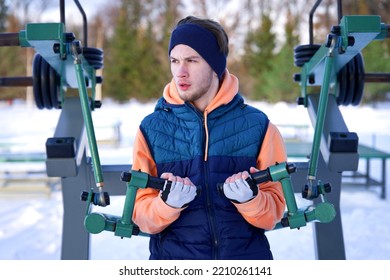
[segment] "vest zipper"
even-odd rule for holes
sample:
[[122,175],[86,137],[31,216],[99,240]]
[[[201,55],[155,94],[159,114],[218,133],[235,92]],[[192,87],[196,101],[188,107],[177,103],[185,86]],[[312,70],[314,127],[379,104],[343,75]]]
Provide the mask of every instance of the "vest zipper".
[[211,197],[212,197],[211,192],[210,185],[206,182],[208,182],[208,164],[206,161],[204,164],[205,175],[205,179],[206,199],[206,206],[208,217],[210,227],[212,242],[211,247],[212,245],[212,259],[219,259],[219,241],[217,232],[216,227],[216,220]]
[[208,155],[208,137],[207,118],[205,114],[202,115],[192,104],[186,103],[186,105],[193,109],[200,118],[201,124],[201,140],[204,145],[203,149],[204,153],[204,187],[206,195],[206,209],[208,216],[208,220],[210,228],[212,241],[212,259],[219,260],[219,240],[216,228],[216,220],[212,202],[211,198],[212,196],[212,192],[208,183],[208,163],[207,159]]
[[219,241],[217,232],[216,227],[216,220],[212,202],[212,191],[208,183],[208,171],[207,150],[208,140],[207,119],[202,116],[202,121],[203,127],[202,134],[203,132],[202,140],[205,146],[204,149],[205,154],[204,165],[204,184],[206,191],[207,196],[206,197],[206,208],[208,216],[208,219],[210,227],[212,242],[211,247],[212,245],[212,259],[219,260]]
[[203,117],[203,125],[205,133],[205,139],[204,156],[204,161],[206,162],[208,158],[208,153],[209,137],[209,133],[208,129],[207,120],[208,113],[209,112],[205,111]]

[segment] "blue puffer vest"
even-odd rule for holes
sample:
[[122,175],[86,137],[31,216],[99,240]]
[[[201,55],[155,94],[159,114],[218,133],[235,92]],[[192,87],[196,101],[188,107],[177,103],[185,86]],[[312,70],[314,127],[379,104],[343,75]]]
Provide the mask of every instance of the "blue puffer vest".
[[229,104],[219,107],[210,113],[207,118],[207,125],[209,136],[207,161],[204,160],[205,153],[206,133],[203,116],[196,108],[189,104],[179,105],[168,104],[162,97],[158,102],[154,113],[144,119],[140,128],[148,144],[149,148],[157,166],[158,176],[165,172],[169,172],[182,177],[189,177],[194,184],[202,188],[201,195],[191,202],[188,207],[181,212],[180,217],[162,232],[151,236],[150,243],[151,259],[273,259],[264,231],[247,223],[230,201],[219,193],[217,187],[217,183],[223,183],[225,179],[235,173],[247,170],[252,166],[256,166],[256,160],[269,123],[267,116],[259,110],[245,104],[242,98],[238,93]]

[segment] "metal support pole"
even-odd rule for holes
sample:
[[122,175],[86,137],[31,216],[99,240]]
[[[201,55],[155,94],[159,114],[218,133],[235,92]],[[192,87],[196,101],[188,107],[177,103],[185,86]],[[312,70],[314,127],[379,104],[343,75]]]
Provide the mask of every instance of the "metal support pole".
[[89,171],[90,167],[87,162],[85,152],[83,158],[79,167],[79,171],[76,177],[70,177],[62,178],[63,210],[64,208],[63,217],[62,244],[61,251],[61,259],[66,260],[85,260],[89,259],[89,246],[90,242],[89,233],[84,228],[85,204],[80,202],[80,194],[90,182]]
[[20,46],[20,44],[19,33],[1,33],[0,36],[0,47],[3,46]]
[[0,87],[19,87],[32,86],[33,84],[33,78],[31,77],[0,77]]
[[[84,203],[80,203],[80,194],[90,183],[90,173],[88,164],[86,159],[85,146],[86,142],[84,129],[84,124],[79,99],[67,99],[62,110],[55,132],[54,137],[74,137],[78,147],[78,154],[81,154],[81,158],[76,161],[77,167],[75,167],[75,161],[70,160],[58,166],[55,159],[47,161],[48,169],[57,174],[72,174],[72,176],[64,175],[61,180],[62,185],[63,207],[63,224],[61,254],[61,259],[68,260],[77,260],[88,259],[89,255],[88,249],[89,247],[89,235],[85,230],[83,225],[84,221],[85,207]],[[66,166],[73,172],[68,172]]]
[[[77,160],[48,159],[47,163],[47,167],[53,174],[54,177],[61,176],[63,203],[63,221],[62,238],[61,259],[66,260],[82,260],[89,259],[90,243],[90,235],[84,226],[85,208],[85,203],[80,200],[80,194],[94,183],[94,175],[90,160],[86,156],[86,142],[87,142],[81,106],[79,98],[66,98],[55,132],[54,137],[74,137],[77,144],[78,142]],[[131,170],[131,165],[102,165],[102,172],[106,182],[110,187],[110,195],[125,195],[126,189],[125,183],[120,180],[121,172]],[[58,164],[57,160],[62,162]]]
[[[334,205],[337,214],[332,222],[328,224],[320,223],[313,223],[313,235],[316,259],[321,260],[345,260],[346,258],[342,225],[341,217],[340,202],[341,187],[342,173],[330,171],[327,166],[322,156],[318,160],[318,177],[325,178],[332,186],[332,191],[327,196],[328,201]],[[321,199],[317,199],[313,203],[319,203]]]
[[83,115],[83,118],[85,122],[88,138],[89,148],[91,153],[92,163],[92,167],[93,167],[96,186],[98,187],[100,194],[100,200],[101,206],[105,206],[106,202],[104,198],[103,190],[104,183],[99,154],[98,152],[97,145],[94,128],[92,120],[90,103],[88,98],[88,94],[81,60],[78,56],[77,51],[75,46],[74,56],[75,54],[75,62],[76,75],[78,83],[79,89],[79,93]]
[[[321,154],[320,153],[318,164],[318,171],[317,173],[319,178],[325,178],[332,186],[332,192],[327,194],[327,200],[334,205],[335,209],[336,215],[331,223],[312,223],[313,231],[313,239],[315,255],[316,259],[321,260],[341,260],[346,259],[342,225],[341,220],[340,205],[341,183],[341,179],[342,173],[329,170]],[[297,171],[291,174],[291,178],[295,193],[300,193],[306,181],[306,177],[308,168],[308,164],[303,162],[298,162],[294,164],[297,166]],[[316,204],[320,202],[320,198],[312,203]]]
[[324,80],[323,84],[321,88],[320,99],[318,107],[318,112],[315,125],[314,139],[313,139],[311,155],[309,165],[308,180],[309,184],[313,182],[316,178],[318,159],[320,151],[320,146],[326,114],[328,101],[329,89],[330,81],[333,65],[333,55],[331,49],[328,55],[325,60],[325,67]]
[[381,198],[384,199],[386,198],[386,160],[384,157],[382,160],[382,173],[381,190],[382,188],[381,193]]

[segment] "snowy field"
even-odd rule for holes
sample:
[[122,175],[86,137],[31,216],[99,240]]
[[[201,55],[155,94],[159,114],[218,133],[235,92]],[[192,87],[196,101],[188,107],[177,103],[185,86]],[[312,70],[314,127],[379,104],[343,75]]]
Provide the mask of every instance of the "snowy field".
[[[61,255],[62,217],[63,212],[61,187],[57,186],[49,194],[44,186],[40,186],[27,177],[27,187],[23,186],[26,182],[6,187],[9,191],[0,188],[0,260],[59,260]],[[384,200],[379,198],[379,188],[343,187],[341,194],[341,210],[346,256],[350,260],[390,260],[390,197]],[[43,152],[47,138],[53,136],[60,111],[34,109],[19,101],[11,106],[4,103],[0,104],[1,129],[0,134],[0,151],[16,153],[35,152]],[[131,164],[132,153],[131,149],[135,132],[141,119],[154,109],[154,103],[142,104],[133,100],[120,106],[108,100],[103,102],[102,108],[93,113],[98,138],[104,138],[109,132],[104,130],[106,124],[121,122],[121,141],[119,147],[100,146],[99,153],[103,164]],[[341,108],[346,122],[350,130],[358,133],[361,143],[390,152],[390,104],[384,104],[375,108],[366,106]],[[142,260],[148,258],[148,239],[144,237],[135,237],[121,240],[108,231],[91,237],[90,257],[95,260],[101,259]],[[312,226],[308,225],[300,230],[283,229],[267,233],[275,259],[282,260],[315,260]],[[297,124],[309,126],[302,135],[309,140],[312,134],[310,121],[305,108],[283,103],[272,105],[259,102],[250,103],[265,111],[273,122],[281,126],[281,130],[286,137],[290,137],[290,131],[282,129],[285,125]],[[124,197],[112,197],[112,205],[105,208],[103,212],[120,215]],[[42,168],[41,163],[11,165],[0,162],[0,172],[6,172],[8,168],[25,169]],[[379,177],[379,164],[373,161],[372,168],[375,176]],[[390,194],[389,179],[387,185],[387,193]],[[298,198],[298,205],[306,203]],[[390,174],[389,164],[386,173]]]

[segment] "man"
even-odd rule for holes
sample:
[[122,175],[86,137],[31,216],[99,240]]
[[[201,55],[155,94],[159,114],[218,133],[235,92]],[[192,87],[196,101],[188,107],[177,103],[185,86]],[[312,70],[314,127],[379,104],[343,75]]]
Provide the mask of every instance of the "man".
[[[170,38],[169,55],[173,79],[164,89],[163,96],[158,102],[154,112],[142,121],[135,140],[133,168],[173,182],[172,186],[166,185],[162,192],[149,188],[138,190],[133,215],[133,219],[143,232],[150,233],[150,259],[273,259],[272,255],[264,230],[271,230],[284,214],[285,202],[280,182],[268,182],[254,187],[245,180],[249,174],[286,160],[285,147],[280,133],[263,112],[245,104],[238,90],[238,79],[226,69],[226,60],[228,53],[228,38],[222,27],[215,21],[193,17],[188,17],[179,21]],[[220,183],[224,183],[222,193],[217,187]],[[196,196],[197,186],[201,187],[201,194]]]

